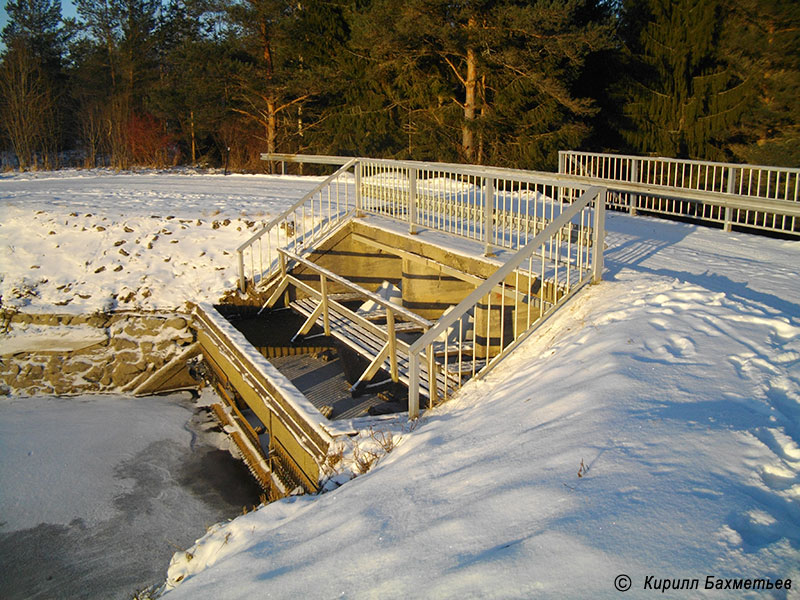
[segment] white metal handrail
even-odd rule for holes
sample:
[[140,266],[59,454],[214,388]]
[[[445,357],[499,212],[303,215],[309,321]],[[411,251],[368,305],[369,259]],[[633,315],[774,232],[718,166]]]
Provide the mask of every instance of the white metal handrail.
[[[469,377],[484,374],[549,315],[587,283],[600,280],[603,266],[604,217],[606,188],[572,176],[476,166],[360,158],[349,160],[339,171],[265,228],[271,231],[290,222],[301,208],[311,212],[311,236],[305,233],[276,251],[279,259],[269,262],[268,275],[279,270],[284,274],[265,305],[273,304],[293,285],[320,302],[303,308],[310,313],[298,336],[320,318],[327,335],[330,331],[331,307],[383,340],[383,348],[365,373],[366,377],[388,360],[396,381],[400,347],[407,358],[410,418],[418,417],[420,395],[428,395],[431,405],[437,402],[440,388],[445,399]],[[314,195],[328,189],[353,167],[353,189],[339,222],[354,216],[371,214],[407,222],[412,234],[422,228],[444,232],[482,242],[488,255],[496,248],[512,249],[516,254],[465,299],[433,324],[424,323],[422,337],[412,344],[394,339],[394,316],[417,322],[417,318],[369,291],[339,280],[339,276],[307,261],[298,251],[309,246],[304,241],[322,239],[315,231],[331,232],[330,220],[314,218]],[[376,302],[386,312],[387,326],[385,331],[329,298],[328,283],[336,283]],[[289,261],[311,269],[321,278],[319,291],[289,274]],[[268,155],[262,158],[296,159],[290,155]],[[314,157],[296,157],[297,161],[314,162]],[[252,247],[255,235],[239,252]],[[471,334],[464,330],[474,319]]]
[[573,178],[542,173],[490,167],[376,159],[359,159],[359,209],[364,212],[376,214],[408,222],[410,232],[415,233],[420,227],[441,231],[484,243],[486,255],[494,248],[508,248],[514,250],[521,248],[590,186]]
[[291,248],[296,253],[301,253],[342,223],[348,220],[357,207],[354,175],[349,172],[357,166],[357,159],[349,159],[344,165],[242,244],[237,249],[240,291],[245,292],[248,280],[256,284],[272,277],[279,269],[278,248]]
[[616,209],[684,217],[722,224],[726,232],[735,226],[800,235],[800,169],[666,158],[565,151],[559,153],[559,170],[561,174],[588,178],[609,188],[608,206]]
[[307,269],[326,279],[326,281],[332,282],[359,295],[364,300],[369,300],[394,314],[402,317],[406,320],[417,324],[426,330],[434,324],[406,308],[387,299],[323,267],[294,253],[279,248],[279,253],[285,256],[288,260],[301,265]]
[[[493,366],[559,306],[590,281],[599,281],[602,276],[606,189],[594,187],[586,191],[482,284],[454,308],[441,317],[434,326],[409,347],[409,419],[419,416],[420,364],[428,364],[428,387],[431,406],[437,401],[436,371],[440,367],[448,374],[453,372],[470,376],[480,376]],[[465,317],[471,314],[474,319],[474,328],[470,344],[464,329]],[[565,226],[571,222],[582,233],[573,241],[572,236],[564,236]],[[497,296],[498,319],[492,319],[492,296]],[[445,399],[452,389],[446,384],[441,391]],[[453,327],[458,329],[455,339],[451,341]],[[481,350],[480,336],[485,331]]]

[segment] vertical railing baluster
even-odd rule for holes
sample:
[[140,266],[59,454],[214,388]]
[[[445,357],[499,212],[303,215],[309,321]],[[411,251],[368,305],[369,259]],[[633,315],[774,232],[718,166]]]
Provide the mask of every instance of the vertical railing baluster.
[[408,180],[408,212],[409,234],[417,234],[417,228],[416,226],[418,217],[417,210],[417,170],[413,167],[409,169]]
[[491,233],[493,229],[492,223],[493,219],[494,191],[494,180],[490,177],[484,179],[484,216],[483,231],[484,235],[483,239],[485,244],[484,256],[492,256],[491,247]]

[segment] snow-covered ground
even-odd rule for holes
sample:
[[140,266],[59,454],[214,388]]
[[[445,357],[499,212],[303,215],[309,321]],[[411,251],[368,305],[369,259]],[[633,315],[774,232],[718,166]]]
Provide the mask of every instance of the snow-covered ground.
[[80,314],[113,309],[181,309],[186,301],[216,301],[237,282],[235,248],[264,225],[267,220],[300,198],[320,180],[313,177],[276,177],[248,175],[196,174],[191,172],[141,173],[69,170],[65,171],[0,175],[0,307],[16,307],[26,311]]
[[[629,575],[632,588],[624,597],[647,597],[660,591],[645,588],[696,582],[699,589],[671,593],[671,597],[800,597],[800,243],[626,215],[609,214],[605,282],[589,288],[482,381],[470,382],[457,398],[431,413],[368,473],[329,493],[283,500],[213,529],[187,553],[177,553],[170,569],[167,598],[240,598],[250,596],[288,598],[559,598],[618,597],[615,578]],[[172,230],[172,261],[186,262],[180,271],[164,271],[159,258],[142,251],[133,277],[148,277],[150,307],[175,307],[197,295],[210,299],[235,278],[232,249],[249,235],[248,219],[262,220],[311,187],[307,182],[280,177],[234,178],[162,174],[136,175],[77,174],[19,178],[0,179],[3,216],[0,231],[4,304],[24,278],[49,280],[18,304],[24,309],[50,310],[59,297],[52,283],[85,280],[92,298],[75,300],[75,307],[93,306],[117,283],[112,274],[96,284],[91,267],[118,257],[100,252],[130,228],[125,246],[141,246],[163,227]],[[760,591],[703,590],[709,575],[714,583],[746,586],[746,579],[792,580],[791,589]],[[61,234],[72,239],[69,262],[48,261]],[[225,269],[199,282],[196,270]],[[109,221],[120,231],[111,236],[96,226]],[[150,214],[177,217],[169,222],[155,219],[148,229]],[[226,218],[233,223],[213,229],[207,223]]]

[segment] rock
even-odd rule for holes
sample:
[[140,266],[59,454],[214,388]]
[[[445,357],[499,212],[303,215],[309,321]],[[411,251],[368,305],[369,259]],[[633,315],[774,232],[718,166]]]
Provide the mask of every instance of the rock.
[[115,349],[120,350],[131,350],[138,349],[139,345],[136,341],[126,338],[112,338],[111,344]]
[[108,316],[102,313],[98,313],[92,315],[88,318],[86,322],[88,326],[99,328],[105,328],[109,322]]
[[127,335],[135,338],[139,337],[148,333],[147,329],[143,328],[140,323],[134,323],[129,323],[124,327],[122,331]]
[[111,374],[111,381],[115,387],[121,387],[129,383],[132,379],[140,374],[144,369],[134,364],[119,359]]
[[95,383],[99,383],[105,374],[103,368],[98,365],[94,365],[90,367],[89,371],[83,374],[83,379],[90,382]]
[[164,322],[164,318],[152,317],[146,317],[138,319],[138,321],[142,327],[148,330],[153,334],[160,330],[163,326]]
[[167,320],[164,324],[164,328],[171,328],[181,330],[187,328],[187,323],[185,319],[181,317],[174,317]]
[[172,340],[161,340],[156,343],[156,350],[159,352],[163,352],[175,346],[175,342]]
[[123,363],[132,364],[138,363],[141,357],[138,352],[129,350],[123,350],[116,354],[113,363],[115,366]]
[[67,374],[71,374],[87,372],[93,367],[91,363],[79,360],[72,360],[65,363],[63,367],[63,372]]
[[60,375],[62,368],[62,358],[58,355],[53,355],[45,366],[44,371],[48,379],[52,379],[54,375]]
[[194,336],[191,332],[179,336],[176,340],[177,344],[182,347],[190,344],[194,342]]

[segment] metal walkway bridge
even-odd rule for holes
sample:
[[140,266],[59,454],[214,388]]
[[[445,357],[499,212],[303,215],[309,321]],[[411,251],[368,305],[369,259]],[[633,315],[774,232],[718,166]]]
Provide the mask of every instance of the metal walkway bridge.
[[[256,303],[264,310],[283,305],[304,318],[296,339],[317,331],[363,357],[365,366],[351,389],[356,395],[379,373],[408,388],[408,418],[418,418],[420,411],[452,396],[468,379],[482,376],[588,283],[602,279],[606,208],[709,220],[716,223],[800,235],[800,205],[797,200],[798,170],[723,170],[713,165],[634,162],[623,156],[617,164],[599,155],[563,153],[560,175],[484,167],[354,158],[269,155],[264,159],[334,164],[340,168],[238,248],[240,301]],[[348,423],[325,418],[282,373],[254,349],[208,305],[197,308],[204,353],[230,393],[243,399],[269,431],[271,471],[283,473],[274,484],[285,492],[295,485],[314,491],[328,450],[336,437],[353,432]],[[756,183],[748,187],[742,182],[755,173]],[[396,298],[385,292],[389,286],[397,290]]]

